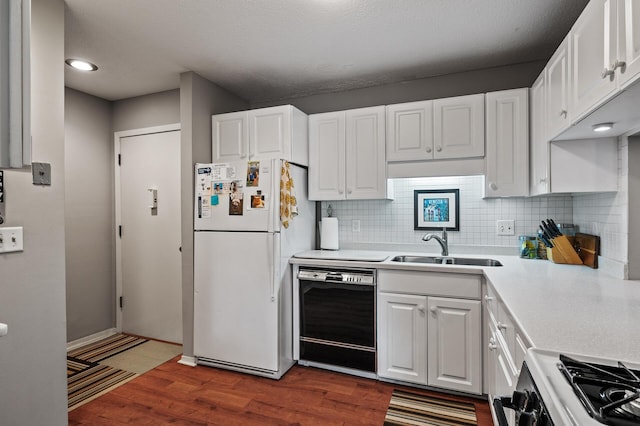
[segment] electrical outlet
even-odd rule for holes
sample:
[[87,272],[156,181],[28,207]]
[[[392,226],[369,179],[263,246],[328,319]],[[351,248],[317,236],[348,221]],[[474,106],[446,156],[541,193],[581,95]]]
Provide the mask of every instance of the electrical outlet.
[[515,235],[515,231],[514,220],[497,220],[496,223],[496,235]]
[[0,230],[0,253],[23,251],[23,227],[2,227]]
[[352,222],[352,232],[360,232],[360,220],[357,219],[353,219]]

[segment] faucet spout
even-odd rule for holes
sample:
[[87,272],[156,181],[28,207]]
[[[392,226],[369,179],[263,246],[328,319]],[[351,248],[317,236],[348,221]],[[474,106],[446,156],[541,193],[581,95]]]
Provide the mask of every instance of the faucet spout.
[[426,234],[422,237],[423,241],[428,241],[434,238],[438,242],[441,247],[441,255],[445,257],[449,255],[448,244],[448,238],[446,228],[443,228],[442,237],[436,234],[430,233]]

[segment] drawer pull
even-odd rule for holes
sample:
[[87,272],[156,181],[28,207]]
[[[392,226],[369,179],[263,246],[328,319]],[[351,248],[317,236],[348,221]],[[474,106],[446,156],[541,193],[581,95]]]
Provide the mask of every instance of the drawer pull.
[[494,338],[490,338],[488,346],[489,350],[493,351],[497,349],[497,345]]
[[505,330],[509,327],[507,325],[501,322],[498,322],[497,327],[497,328],[501,330]]

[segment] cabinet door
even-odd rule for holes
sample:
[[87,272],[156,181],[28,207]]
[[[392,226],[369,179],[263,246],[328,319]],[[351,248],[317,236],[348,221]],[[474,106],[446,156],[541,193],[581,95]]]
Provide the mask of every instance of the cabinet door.
[[382,199],[386,197],[385,121],[385,106],[380,106],[346,111],[346,199]]
[[616,73],[610,66],[615,62],[616,50],[616,0],[591,0],[574,25],[570,33],[571,68],[571,98],[569,114],[573,122],[581,118],[600,103],[610,94],[616,90]]
[[484,157],[484,94],[472,95],[434,100],[434,144],[435,150],[434,159],[475,157]]
[[427,302],[427,296],[386,293],[379,293],[378,298],[378,317],[377,321],[378,329],[378,376],[426,385],[427,379],[426,375],[427,363],[426,359],[427,337],[427,318],[425,313]]
[[433,101],[423,101],[391,105],[386,106],[387,128],[386,153],[387,161],[405,161],[428,160],[433,158]]
[[247,158],[248,154],[248,145],[249,137],[247,111],[222,114],[212,116],[212,162],[226,162],[235,161]]
[[549,141],[546,137],[546,74],[544,70],[533,85],[530,92],[530,195],[538,195],[548,193],[550,189],[549,184]]
[[[516,381],[508,359],[494,329],[488,343],[488,361],[489,395],[493,397],[511,396],[515,389]],[[509,426],[515,424],[515,411],[508,409],[506,413]]]
[[527,196],[529,187],[529,174],[528,169],[529,165],[528,94],[528,88],[486,93],[486,144],[485,165],[486,163],[485,196],[490,197],[515,196]]
[[309,200],[336,200],[345,199],[345,111],[309,115]]
[[546,97],[547,106],[546,110],[547,140],[550,140],[557,136],[570,125],[568,117],[568,108],[569,88],[568,84],[569,70],[568,62],[569,58],[568,48],[569,44],[569,39],[565,38],[548,63],[546,68],[547,88]]
[[248,111],[249,123],[249,159],[254,160],[279,158],[290,160],[291,148],[291,110],[289,106],[279,106]]
[[428,303],[430,314],[428,322],[428,385],[477,394],[482,394],[481,317],[481,302],[477,301],[435,297],[428,297]]
[[631,0],[618,0],[618,23],[619,27],[618,46],[618,57],[625,62],[625,66],[620,68],[619,81],[619,86],[623,87],[631,83],[640,72],[640,5],[637,1]]

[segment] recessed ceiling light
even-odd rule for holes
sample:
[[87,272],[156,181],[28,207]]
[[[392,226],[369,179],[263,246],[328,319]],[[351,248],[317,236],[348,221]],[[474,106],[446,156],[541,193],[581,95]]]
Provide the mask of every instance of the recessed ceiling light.
[[98,69],[99,68],[95,65],[87,61],[79,59],[66,59],[65,63],[75,69],[83,71],[94,71]]
[[607,131],[613,128],[613,123],[600,123],[592,126],[593,131],[598,132],[602,132]]

